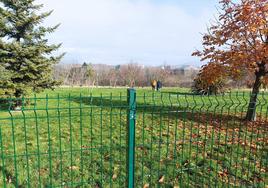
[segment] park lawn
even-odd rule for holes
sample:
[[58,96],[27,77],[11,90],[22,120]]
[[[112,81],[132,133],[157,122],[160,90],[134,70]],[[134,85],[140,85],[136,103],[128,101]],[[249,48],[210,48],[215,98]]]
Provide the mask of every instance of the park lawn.
[[[159,92],[154,92],[149,88],[138,88],[137,93],[136,141],[136,154],[135,179],[136,187],[150,186],[171,187],[204,187],[213,186],[224,187],[228,186],[263,187],[268,183],[267,175],[267,102],[268,96],[265,92],[260,95],[257,108],[258,116],[258,121],[254,123],[248,123],[242,120],[245,114],[249,97],[249,92],[238,91],[219,96],[202,96],[188,95],[189,89],[171,88],[166,88]],[[29,187],[123,187],[126,179],[126,143],[127,95],[126,88],[96,88],[92,89],[84,88],[61,88],[54,91],[48,91],[23,99],[26,103],[22,111],[8,111],[5,105],[1,106],[0,118],[1,156],[0,186],[12,187],[16,186]]]

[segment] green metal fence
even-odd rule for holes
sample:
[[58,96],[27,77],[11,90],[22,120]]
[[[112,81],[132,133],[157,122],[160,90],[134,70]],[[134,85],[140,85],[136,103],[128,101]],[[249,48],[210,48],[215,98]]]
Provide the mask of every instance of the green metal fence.
[[[136,94],[135,90],[128,90],[128,94],[124,93],[116,96],[70,95],[57,95],[41,97],[35,96],[28,98],[16,99],[1,99],[0,104],[0,187],[92,187],[96,188],[113,187],[218,187],[261,187],[266,188],[268,183],[268,141],[267,137],[268,129],[268,93],[261,93],[258,97],[255,122],[248,122],[244,120],[248,105],[250,93],[244,92],[228,93],[224,95],[212,96],[201,96],[184,93],[163,93],[153,92],[142,94]],[[21,109],[16,109],[15,104],[20,104]]]

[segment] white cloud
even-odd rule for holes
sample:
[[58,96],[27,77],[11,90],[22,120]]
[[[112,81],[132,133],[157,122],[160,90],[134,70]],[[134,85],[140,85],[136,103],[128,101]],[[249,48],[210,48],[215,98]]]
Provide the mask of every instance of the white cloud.
[[181,61],[190,61],[195,60],[190,57],[192,51],[201,44],[201,37],[200,32],[204,31],[209,20],[212,16],[211,8],[213,5],[209,8],[201,7],[199,17],[189,11],[177,6],[169,4],[159,4],[146,0],[51,0],[38,0],[45,5],[45,10],[55,9],[53,15],[48,19],[47,24],[56,24],[60,22],[61,26],[57,32],[50,37],[53,42],[63,42],[63,49],[68,53],[67,58],[78,59],[82,61],[93,61],[111,64],[126,63],[133,58],[144,64],[160,64],[164,61],[174,64],[187,63]]

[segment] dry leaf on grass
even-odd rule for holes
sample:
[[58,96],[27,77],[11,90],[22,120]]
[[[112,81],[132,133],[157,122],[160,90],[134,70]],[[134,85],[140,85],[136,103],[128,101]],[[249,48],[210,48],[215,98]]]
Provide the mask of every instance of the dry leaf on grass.
[[148,183],[144,185],[143,188],[149,188],[149,184]]
[[161,176],[159,179],[159,183],[163,183],[164,181],[164,176]]
[[80,168],[76,166],[70,166],[69,169],[72,170],[78,170]]
[[117,174],[113,174],[112,178],[114,181],[117,177]]

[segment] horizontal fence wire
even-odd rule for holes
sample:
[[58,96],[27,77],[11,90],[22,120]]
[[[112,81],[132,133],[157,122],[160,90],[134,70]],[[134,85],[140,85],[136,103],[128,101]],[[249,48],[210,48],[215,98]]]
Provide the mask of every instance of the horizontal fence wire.
[[[136,100],[137,105],[136,110],[135,187],[266,187],[268,183],[268,141],[267,137],[268,127],[268,96],[266,92],[259,93],[256,105],[256,121],[252,122],[244,120],[248,109],[251,94],[247,92],[233,92],[212,96],[206,96],[172,92],[154,92],[152,93],[137,93]],[[126,93],[121,93],[116,96],[112,94],[108,96],[78,95],[71,94],[38,96],[0,99],[0,187],[99,187],[125,187],[127,175],[126,169],[127,111],[129,107]]]

